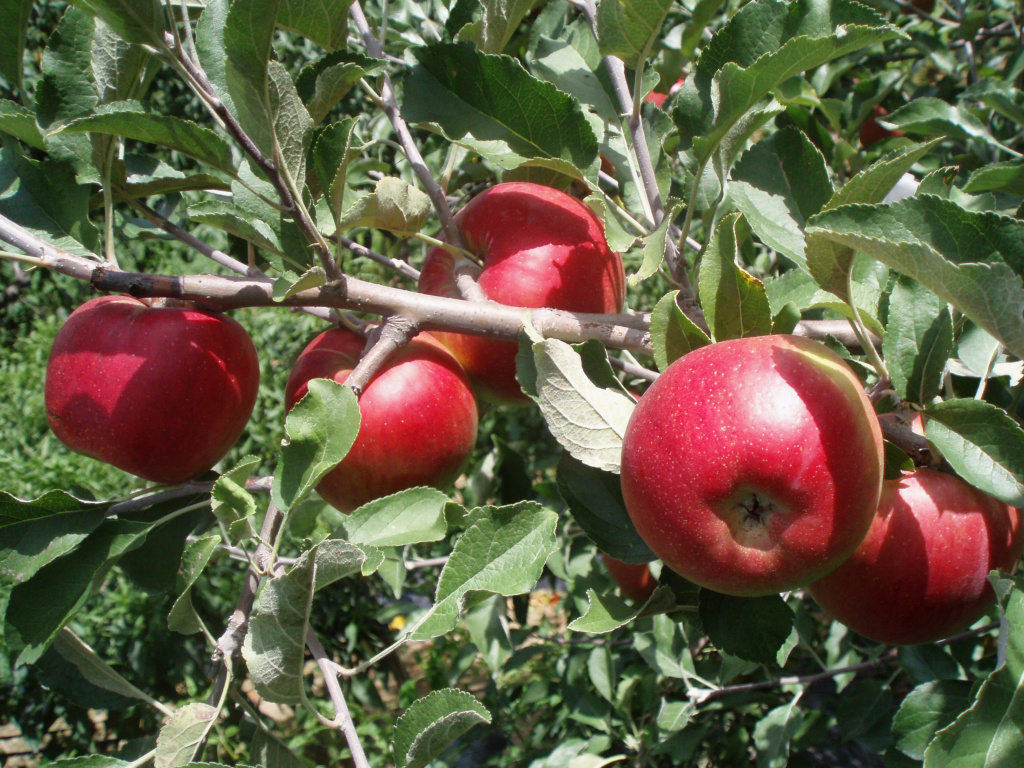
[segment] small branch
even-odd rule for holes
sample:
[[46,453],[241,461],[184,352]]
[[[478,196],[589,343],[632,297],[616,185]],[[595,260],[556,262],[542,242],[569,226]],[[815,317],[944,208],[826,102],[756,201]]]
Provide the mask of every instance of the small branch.
[[427,568],[441,566],[445,565],[449,559],[447,556],[425,559],[409,561],[404,564],[407,571],[422,568]]
[[916,433],[911,429],[896,422],[885,419],[879,419],[883,437],[909,455],[918,465],[931,466],[934,462],[934,458],[931,453],[925,437]]
[[337,235],[336,239],[342,246],[355,253],[395,270],[414,281],[418,281],[421,273],[407,262],[389,257],[372,250],[344,236]]
[[612,367],[622,371],[631,376],[653,382],[661,375],[658,372],[609,355],[609,362]]
[[355,768],[370,768],[361,744],[338,678],[337,665],[329,659],[323,647],[312,628],[307,627],[306,644],[323,675],[327,689],[335,709],[335,719],[332,725],[340,730],[345,736]]
[[383,324],[373,330],[367,349],[345,381],[345,385],[352,389],[358,398],[376,374],[392,355],[407,344],[416,334],[418,330],[414,322],[400,315],[395,315],[387,318]]
[[229,668],[240,649],[246,631],[260,581],[271,565],[272,552],[285,515],[270,501],[264,520],[260,535],[260,543],[256,551],[235,607],[224,631],[217,641],[217,647],[213,659],[224,663],[208,699],[211,705],[220,701],[229,676]]

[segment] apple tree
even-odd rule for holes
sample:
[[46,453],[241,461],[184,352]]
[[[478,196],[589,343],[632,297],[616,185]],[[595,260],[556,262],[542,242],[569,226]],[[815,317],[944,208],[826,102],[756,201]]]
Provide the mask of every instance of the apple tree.
[[[5,349],[0,384],[15,408],[0,448],[0,683],[19,723],[43,699],[104,711],[121,732],[106,741],[82,739],[56,755],[58,764],[119,768],[148,765],[561,766],[1018,766],[1024,751],[1024,583],[1014,573],[1021,555],[1024,496],[1024,103],[1021,5],[1010,0],[919,2],[899,0],[545,0],[406,0],[6,0],[0,8],[0,223]],[[864,464],[846,484],[859,497],[858,548],[778,591],[749,584],[746,567],[791,527],[783,487],[808,466],[834,476]],[[578,293],[614,296],[592,307],[521,298],[530,263],[489,278],[490,251],[546,254],[574,226],[488,212],[470,226],[467,204],[501,188],[561,201],[588,234],[571,244],[605,254],[614,289],[568,267],[559,277]],[[686,493],[757,454],[772,489],[741,479],[742,522],[680,537],[666,519],[691,514],[674,485],[685,460],[674,450],[694,430],[704,463]],[[459,364],[422,333],[506,348],[518,406],[473,399]],[[260,367],[211,374],[205,340],[124,319],[160,312],[169,325],[230,322],[251,335]],[[818,384],[775,396],[776,350],[795,343],[848,389],[839,406],[824,405]],[[361,451],[353,484],[397,472],[459,431],[454,465],[362,496],[332,478]],[[814,340],[757,342],[761,357],[667,389],[672,364],[772,335]],[[631,471],[657,478],[639,493],[670,499],[651,520],[619,482],[633,412],[662,413],[684,400],[697,410],[684,419],[650,416],[630,450]],[[25,337],[58,326],[77,306],[120,293],[118,318],[75,313],[76,340],[54,345],[43,403],[44,355],[26,354]],[[161,606],[132,652],[113,652],[103,632],[133,625],[126,604]],[[659,560],[660,552],[683,550],[732,595],[686,580]],[[289,371],[310,339],[322,332],[347,335],[286,388]],[[825,460],[787,429],[805,404],[833,450]],[[767,522],[728,564],[714,560],[731,531]],[[236,407],[253,415],[231,450],[218,416]],[[171,673],[184,652],[198,672],[158,691],[149,677]],[[418,291],[421,269],[442,259],[447,289]],[[463,363],[480,395],[500,356]],[[54,447],[45,416],[71,447],[149,480]],[[738,400],[706,420],[699,409],[728,388]],[[371,403],[381,412],[380,447],[358,447],[369,433]],[[410,372],[391,396],[371,394],[404,365]],[[832,535],[828,519],[801,541],[816,547]],[[422,362],[423,354],[451,373],[443,386]],[[408,394],[419,384],[434,392],[431,405]],[[215,457],[175,472],[212,444]],[[237,407],[228,390],[259,390]],[[40,392],[16,390],[14,370]],[[831,416],[853,402],[847,427]],[[776,420],[752,428],[754,410]]]

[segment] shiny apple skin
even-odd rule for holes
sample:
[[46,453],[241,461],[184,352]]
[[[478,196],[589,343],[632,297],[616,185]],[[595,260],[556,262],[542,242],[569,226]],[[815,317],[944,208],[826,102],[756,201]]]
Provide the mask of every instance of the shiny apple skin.
[[159,483],[181,483],[203,473],[220,461],[242,433],[251,414],[259,386],[259,363],[254,345],[243,327],[228,316],[184,307],[153,307],[128,296],[104,296],[87,302],[72,313],[57,334],[47,366],[45,400],[48,420],[55,435],[72,450],[98,459],[144,479]]
[[960,478],[921,467],[897,480],[885,481],[878,509],[867,536],[852,556],[830,574],[809,586],[808,592],[828,614],[870,640],[895,645],[909,645],[933,642],[967,628],[992,606],[996,597],[987,576],[994,568],[1013,572],[1021,556],[1024,543],[1020,511],[970,486]]
[[645,603],[651,596],[658,585],[647,563],[636,564],[624,562],[602,552],[603,562],[617,584],[622,595],[627,598],[639,603]]
[[[883,471],[883,451],[880,425],[860,384],[842,359],[819,343],[799,337],[775,335],[725,341],[696,350],[675,361],[642,396],[624,434],[621,479],[626,508],[641,537],[666,566],[701,586],[734,596],[757,596],[793,589],[820,578],[852,553],[866,534],[877,506]],[[756,498],[759,516],[748,514]]]
[[[455,480],[475,446],[478,421],[476,401],[465,373],[447,350],[427,334],[421,333],[389,359],[365,388],[359,399],[361,425],[356,441],[342,462],[322,479],[316,489],[328,503],[346,514],[371,500],[417,486],[447,487]],[[289,411],[306,393],[310,379],[327,378],[343,384],[358,361],[366,340],[352,331],[335,328],[318,335],[301,353],[286,384],[286,406]]]
[[[507,305],[533,308],[546,307],[588,313],[618,313],[625,301],[625,278],[621,257],[609,249],[604,236],[603,224],[587,206],[563,192],[533,183],[511,182],[493,186],[470,201],[455,217],[468,249],[484,261],[478,283],[489,299]],[[455,333],[435,332],[436,337],[456,356],[483,398],[499,404],[526,405],[531,403],[515,379],[517,343]],[[458,298],[451,254],[436,246],[428,252],[418,285],[421,293]]]

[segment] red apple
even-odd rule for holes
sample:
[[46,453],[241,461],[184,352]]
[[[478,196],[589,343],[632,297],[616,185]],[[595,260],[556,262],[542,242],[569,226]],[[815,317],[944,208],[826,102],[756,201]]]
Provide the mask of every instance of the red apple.
[[876,104],[873,108],[871,113],[861,124],[859,128],[859,137],[862,148],[867,148],[874,144],[887,138],[903,136],[904,132],[900,130],[890,130],[883,127],[878,123],[877,119],[887,116],[888,112],[881,104]]
[[699,585],[723,593],[742,596],[763,595],[796,588],[823,576],[852,554],[868,530],[877,504],[883,472],[883,451],[880,427],[861,385],[842,359],[819,343],[798,337],[777,335],[735,339],[700,348],[673,362],[642,396],[625,430],[620,479],[627,510],[641,537],[666,566]]
[[[620,310],[625,300],[625,279],[621,258],[607,247],[601,221],[586,205],[561,191],[535,184],[513,182],[496,185],[474,198],[455,216],[467,248],[484,261],[477,282],[489,298],[502,304],[534,308],[545,307],[588,313],[613,313]],[[484,398],[499,403],[523,405],[531,403],[515,379],[517,343],[439,331],[435,335],[452,351]],[[446,250],[436,247],[427,254],[419,284],[419,292],[455,298],[459,297],[453,274],[453,258]]]
[[46,412],[53,432],[69,448],[113,465],[139,477],[159,483],[180,483],[211,469],[240,437],[254,406],[259,384],[259,363],[254,345],[245,330],[228,316],[182,306],[154,307],[128,296],[106,296],[89,301],[74,311],[58,332],[48,362],[45,389]]
[[[454,481],[475,446],[478,416],[475,398],[465,374],[451,354],[428,335],[421,333],[386,362],[360,395],[361,426],[356,441],[342,462],[322,479],[316,489],[329,504],[346,513],[371,500],[413,487],[426,485],[444,487]],[[300,354],[286,384],[286,406],[289,410],[306,394],[311,378],[328,378],[343,384],[356,364],[365,346],[365,339],[352,331],[335,328],[320,334]]]
[[669,93],[664,93],[656,91],[651,91],[644,97],[644,101],[652,103],[659,107],[661,107],[670,95],[674,94],[681,89],[685,81],[685,75],[677,80],[670,88]]
[[824,611],[863,636],[881,643],[904,645],[933,642],[967,628],[993,604],[996,597],[987,577],[991,569],[1014,571],[1024,548],[1020,511],[976,489],[957,477],[922,468],[899,479],[884,482],[880,503],[869,532],[855,553],[834,571],[807,588]]
[[624,597],[639,603],[644,603],[649,599],[657,587],[657,583],[650,570],[649,565],[645,563],[639,564],[626,563],[602,552],[602,558],[606,567],[618,585],[621,593]]

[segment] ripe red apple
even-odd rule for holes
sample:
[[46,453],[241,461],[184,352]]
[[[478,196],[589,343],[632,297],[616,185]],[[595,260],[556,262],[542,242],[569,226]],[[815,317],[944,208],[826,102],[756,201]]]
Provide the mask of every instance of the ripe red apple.
[[621,483],[627,510],[641,537],[665,565],[691,581],[718,592],[742,596],[763,595],[796,588],[821,577],[854,552],[867,531],[877,505],[883,471],[883,451],[880,427],[861,385],[842,359],[819,343],[798,337],[777,335],[735,339],[700,348],[675,361],[642,396],[625,430],[621,467]]
[[227,316],[182,306],[153,307],[129,296],[107,296],[91,300],[74,311],[58,332],[48,362],[45,389],[46,412],[53,432],[69,448],[113,465],[139,477],[159,483],[180,483],[211,469],[239,438],[252,412],[259,384],[259,363],[254,345],[244,328]]
[[618,585],[621,593],[624,597],[639,603],[647,602],[657,587],[657,583],[650,570],[649,565],[645,563],[639,564],[626,563],[602,552],[602,558],[606,567]]
[[[421,333],[396,353],[381,368],[360,395],[361,426],[356,441],[342,462],[322,479],[316,489],[329,504],[346,513],[371,500],[413,487],[425,485],[444,487],[454,481],[475,445],[478,415],[475,398],[465,374],[451,354],[427,334]],[[365,346],[365,339],[352,331],[336,328],[321,333],[300,354],[286,384],[286,406],[289,410],[306,394],[311,378],[328,378],[343,384],[356,364]]]
[[[534,308],[545,307],[588,313],[612,313],[620,311],[625,299],[625,279],[621,258],[607,247],[601,222],[587,206],[564,192],[536,184],[511,182],[497,185],[476,196],[455,216],[467,248],[484,262],[477,282],[489,298],[502,304]],[[436,332],[437,338],[455,354],[483,398],[499,403],[523,405],[531,403],[515,379],[515,358],[518,348],[516,343],[454,333]],[[426,256],[418,288],[423,293],[458,298],[451,254],[435,246]]]
[[883,118],[889,113],[881,104],[876,104],[873,108],[871,113],[861,124],[859,128],[859,137],[862,148],[867,148],[874,144],[887,138],[903,136],[904,132],[900,130],[890,130],[883,127],[878,123],[878,118]]
[[987,578],[991,569],[1014,571],[1024,548],[1021,512],[976,489],[958,477],[921,468],[898,479],[884,482],[879,506],[869,532],[854,554],[835,570],[807,588],[824,611],[863,636],[881,643],[904,645],[933,642],[967,628],[993,604],[996,596]]
[[659,107],[661,107],[670,95],[674,94],[681,89],[685,81],[685,75],[677,80],[670,88],[669,93],[664,93],[656,91],[651,91],[644,97],[644,101],[652,103]]

